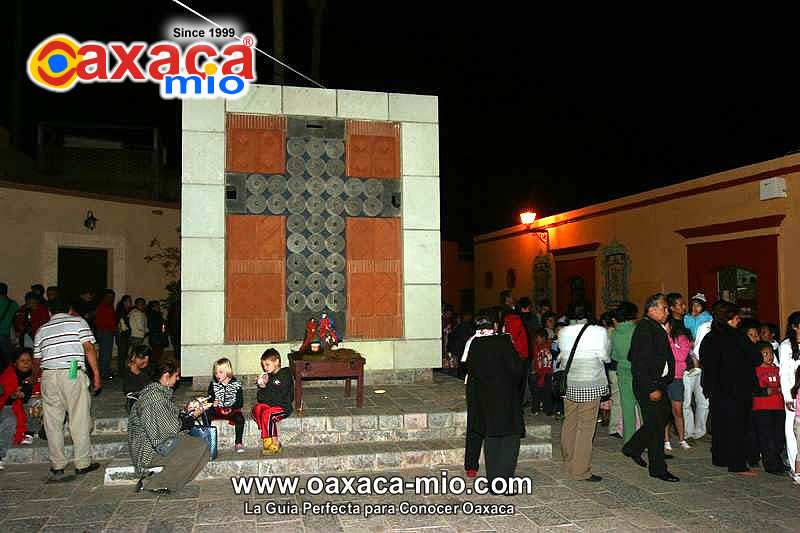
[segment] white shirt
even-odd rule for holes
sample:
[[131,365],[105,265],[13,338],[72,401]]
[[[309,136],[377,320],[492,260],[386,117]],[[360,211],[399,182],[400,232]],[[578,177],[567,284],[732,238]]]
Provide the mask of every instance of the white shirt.
[[[568,385],[582,386],[586,385],[592,386],[608,384],[603,363],[610,363],[610,339],[604,327],[600,326],[589,326],[579,341],[568,376]],[[578,335],[583,328],[583,324],[574,324],[562,328],[559,332],[558,342],[560,347],[559,362],[559,368],[565,368],[573,346]]]
[[147,319],[145,313],[137,308],[133,308],[129,314],[129,321],[131,329],[131,337],[138,338],[144,338],[148,332]]
[[700,346],[706,335],[710,332],[711,328],[711,322],[705,322],[698,326],[694,346],[693,351],[696,357],[700,360]]
[[42,369],[69,369],[73,360],[77,361],[79,367],[83,367],[85,351],[82,343],[88,342],[93,344],[96,342],[90,328],[84,319],[63,313],[57,313],[37,331],[34,341],[33,358],[40,359]]
[[795,374],[797,369],[800,364],[800,360],[793,359],[792,354],[791,342],[787,338],[779,346],[780,372],[781,389],[785,402],[795,402],[791,395],[791,389],[795,384]]

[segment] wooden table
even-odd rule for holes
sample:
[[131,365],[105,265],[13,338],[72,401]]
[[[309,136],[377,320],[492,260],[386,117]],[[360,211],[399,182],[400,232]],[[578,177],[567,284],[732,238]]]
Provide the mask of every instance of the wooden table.
[[302,415],[302,386],[304,380],[331,378],[345,379],[345,396],[349,398],[351,391],[351,379],[357,379],[356,403],[358,408],[363,408],[364,390],[364,368],[365,360],[359,353],[349,349],[335,349],[319,353],[296,353],[288,354],[293,374],[295,387],[295,407],[300,415]]

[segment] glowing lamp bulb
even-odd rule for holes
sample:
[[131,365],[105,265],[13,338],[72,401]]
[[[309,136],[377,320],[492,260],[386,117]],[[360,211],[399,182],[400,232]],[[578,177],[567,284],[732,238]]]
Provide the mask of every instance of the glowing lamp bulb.
[[528,211],[527,211],[520,214],[521,223],[527,225],[533,224],[536,218],[536,213]]

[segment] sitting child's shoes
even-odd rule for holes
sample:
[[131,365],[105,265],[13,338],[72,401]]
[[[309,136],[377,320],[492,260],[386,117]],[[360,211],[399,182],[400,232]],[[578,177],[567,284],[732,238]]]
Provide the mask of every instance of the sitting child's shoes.
[[236,453],[242,453],[246,450],[245,449],[242,443],[237,443],[236,445],[235,443],[234,449]]
[[30,445],[33,443],[33,439],[34,440],[32,435],[25,435],[22,440],[21,443],[21,444],[26,445]]
[[274,442],[273,442],[270,447],[269,449],[269,453],[274,454],[279,454],[282,449],[282,448],[278,443]]
[[263,450],[267,452],[272,445],[272,439],[270,438],[264,438],[263,441]]

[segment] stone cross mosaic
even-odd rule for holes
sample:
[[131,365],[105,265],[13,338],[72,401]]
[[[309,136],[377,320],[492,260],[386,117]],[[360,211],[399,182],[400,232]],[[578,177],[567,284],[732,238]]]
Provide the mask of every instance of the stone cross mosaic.
[[401,213],[401,186],[399,163],[399,124],[295,117],[272,117],[271,128],[261,128],[252,116],[228,114],[228,155],[226,178],[226,214],[231,215],[252,215],[285,217],[285,296],[287,333],[290,340],[303,339],[307,319],[326,311],[335,321],[337,331],[344,336],[347,322],[348,290],[346,273],[348,240],[346,219],[354,217],[386,218],[399,217]]

